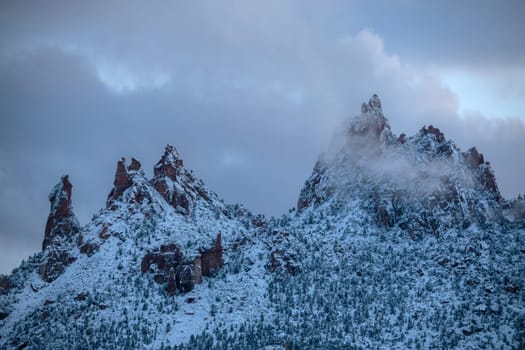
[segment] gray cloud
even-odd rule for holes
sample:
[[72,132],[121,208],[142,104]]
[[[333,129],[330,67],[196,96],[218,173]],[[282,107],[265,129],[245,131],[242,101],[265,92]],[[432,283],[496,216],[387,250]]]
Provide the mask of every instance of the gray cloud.
[[[122,156],[136,156],[148,172],[159,158],[165,144],[172,143],[177,147],[190,168],[228,202],[240,202],[255,211],[277,216],[294,205],[301,186],[309,174],[315,160],[347,117],[358,113],[361,102],[375,92],[380,95],[394,132],[413,134],[424,124],[434,124],[464,147],[476,145],[493,164],[505,195],[510,196],[525,191],[518,172],[523,170],[525,160],[505,157],[508,152],[522,154],[525,129],[521,119],[490,120],[481,115],[460,117],[457,97],[441,85],[439,77],[416,62],[430,59],[417,49],[420,37],[412,44],[395,38],[387,18],[380,19],[381,8],[355,3],[321,7],[316,3],[277,1],[257,3],[243,1],[221,2],[199,2],[153,3],[37,3],[5,2],[0,13],[0,199],[0,245],[3,250],[19,251],[19,259],[39,249],[48,210],[47,194],[63,173],[69,173],[74,186],[73,204],[82,223],[86,223],[97,209],[103,206],[112,183],[116,160]],[[0,261],[0,271],[8,272],[14,265],[15,254]],[[438,32],[437,23],[433,35],[442,37],[438,44],[455,37]],[[370,26],[354,17],[362,11],[370,21]],[[521,48],[517,47],[505,63],[521,55]],[[463,59],[444,55],[460,65]],[[346,28],[345,14],[349,14],[351,26]],[[496,40],[491,48],[503,44]],[[383,36],[389,49],[384,49]]]

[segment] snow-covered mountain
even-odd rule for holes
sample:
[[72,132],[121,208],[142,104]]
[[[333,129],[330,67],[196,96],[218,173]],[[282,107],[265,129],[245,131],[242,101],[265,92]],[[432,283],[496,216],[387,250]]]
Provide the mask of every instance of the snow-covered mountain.
[[11,275],[0,277],[0,349],[218,349],[465,348],[489,348],[516,349],[525,347],[525,201],[521,196],[511,201],[502,198],[489,163],[474,147],[464,153],[435,126],[423,127],[415,136],[394,135],[382,110],[381,102],[375,94],[319,159],[301,191],[296,208],[276,220],[253,214],[239,205],[227,205],[188,170],[174,147],[168,146],[154,169],[154,178],[147,179],[138,160],[118,160],[114,184],[106,204],[85,227],[79,224],[72,207],[72,185],[65,175],[50,194],[51,209],[45,230],[42,251],[23,262]]

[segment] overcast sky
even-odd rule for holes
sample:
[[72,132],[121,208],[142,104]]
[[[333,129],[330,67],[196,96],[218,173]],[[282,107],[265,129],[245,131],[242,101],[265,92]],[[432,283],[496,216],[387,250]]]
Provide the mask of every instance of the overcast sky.
[[228,203],[238,202],[255,212],[278,216],[295,205],[299,191],[315,162],[343,120],[360,112],[360,103],[378,92],[394,132],[413,134],[424,125],[434,124],[464,149],[475,145],[493,165],[502,193],[509,198],[525,192],[525,12],[525,1],[283,1],[74,1],[1,1],[0,9],[0,272],[6,273],[40,249],[49,208],[47,195],[63,173],[71,174],[74,210],[83,225],[103,205],[112,185],[116,162],[122,156],[138,158],[149,175],[167,143],[175,145],[188,166]]

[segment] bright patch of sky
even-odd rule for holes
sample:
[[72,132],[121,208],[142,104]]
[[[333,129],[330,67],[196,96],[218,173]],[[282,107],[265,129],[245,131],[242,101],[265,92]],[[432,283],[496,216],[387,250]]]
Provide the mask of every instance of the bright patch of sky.
[[488,79],[475,74],[463,71],[454,71],[442,75],[442,82],[455,93],[459,102],[459,113],[463,114],[467,111],[478,111],[489,118],[518,117],[525,119],[525,99],[518,94],[513,95],[502,93],[497,81],[493,79]]
[[161,72],[139,72],[135,71],[128,66],[122,63],[107,61],[101,61],[97,63],[96,71],[98,79],[112,90],[120,94],[130,93],[142,89],[159,89],[161,88],[170,82],[171,78],[170,74]]

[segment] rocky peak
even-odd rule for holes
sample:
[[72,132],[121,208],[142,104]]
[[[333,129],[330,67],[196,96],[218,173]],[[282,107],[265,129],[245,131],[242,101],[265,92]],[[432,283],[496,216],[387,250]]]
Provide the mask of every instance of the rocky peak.
[[[141,169],[141,163],[136,159],[132,157],[131,162],[128,166],[125,158],[121,158],[117,163],[114,182],[114,186],[108,196],[106,207],[112,210],[116,210],[119,202],[140,203],[147,197],[152,200],[147,188],[145,188],[147,182],[144,173]],[[125,193],[132,187],[135,188],[130,195],[123,198]]]
[[[130,176],[126,167],[126,162],[125,158],[121,158],[117,163],[114,182],[114,186],[110,193],[108,197],[108,201],[113,200],[120,198],[124,191],[130,187],[132,183]],[[140,167],[140,162],[139,165]]]
[[49,201],[51,202],[50,213],[46,225],[44,239],[41,249],[45,250],[55,240],[72,234],[78,232],[79,228],[78,222],[73,212],[72,207],[71,194],[72,196],[72,185],[69,180],[68,175],[64,175],[59,182],[53,189],[49,195]]
[[44,238],[42,246],[43,251],[42,262],[39,273],[45,281],[51,281],[61,274],[67,265],[71,264],[74,260],[70,253],[71,246],[74,246],[74,239],[80,231],[80,225],[72,209],[72,203],[71,199],[72,191],[72,186],[67,175],[64,175],[58,184],[54,187],[49,196],[51,204],[50,213],[46,224]]
[[210,202],[210,196],[205,189],[203,183],[195,178],[192,173],[185,168],[182,160],[175,147],[171,145],[167,145],[161,158],[154,167],[154,176],[152,183],[157,192],[161,194],[168,203],[172,206],[180,213],[187,215],[190,213],[195,201],[200,198]]
[[166,176],[168,178],[173,181],[175,181],[178,173],[179,173],[183,167],[183,161],[180,157],[178,152],[174,146],[168,144],[165,148],[164,153],[161,158],[157,163],[154,168],[154,177]]
[[299,213],[310,207],[316,207],[337,201],[343,202],[356,200],[361,202],[363,208],[372,208],[371,214],[377,218],[378,225],[385,227],[398,226],[411,234],[425,232],[436,234],[440,227],[466,227],[474,221],[479,224],[498,221],[493,214],[483,212],[483,200],[495,200],[494,206],[498,206],[501,199],[494,174],[489,164],[474,147],[463,154],[452,140],[447,140],[441,130],[431,125],[422,127],[416,135],[407,137],[403,134],[397,139],[392,135],[388,121],[384,116],[379,98],[375,94],[368,103],[363,103],[360,115],[351,120],[344,146],[334,151],[330,157],[321,157],[300,193],[297,208]]
[[349,162],[354,163],[365,161],[370,158],[375,158],[380,155],[387,141],[395,141],[388,119],[383,114],[381,101],[377,94],[374,94],[367,103],[362,103],[361,108],[361,114],[351,119],[350,119],[345,135],[344,143],[341,149],[331,150],[333,151],[328,153],[335,153],[337,157],[327,156],[332,159],[327,161],[322,156],[315,165],[312,176],[306,182],[299,197],[297,208],[300,212],[312,204],[317,205],[321,204],[324,200],[332,194],[331,186],[327,186],[326,176],[327,168],[336,159],[342,160],[343,163]]
[[141,167],[141,163],[139,161],[132,157],[131,163],[128,167],[128,171],[139,171]]
[[387,137],[392,135],[390,125],[387,118],[383,114],[381,101],[376,93],[369,100],[369,102],[361,104],[361,115],[357,116],[350,121],[350,126],[348,130],[349,137],[354,141],[365,138],[368,140],[372,140],[376,141],[383,140]]
[[375,109],[382,110],[382,107],[381,102],[377,94],[374,94],[369,100],[368,106],[369,104],[370,108]]
[[478,151],[474,146],[462,154],[467,165],[474,174],[481,186],[495,195],[498,201],[502,201],[502,197],[499,191],[494,173],[490,165],[490,162],[486,162],[482,153],[478,152]]

